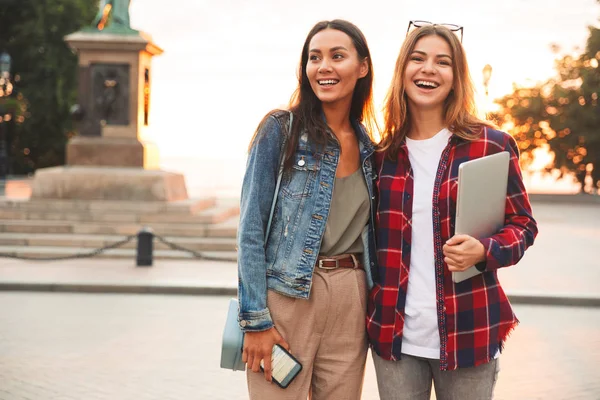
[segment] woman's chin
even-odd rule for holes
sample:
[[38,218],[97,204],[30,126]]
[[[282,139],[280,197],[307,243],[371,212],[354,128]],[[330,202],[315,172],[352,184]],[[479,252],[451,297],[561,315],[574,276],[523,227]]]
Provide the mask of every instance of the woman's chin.
[[441,109],[443,108],[444,100],[440,101],[439,99],[422,99],[418,98],[420,99],[415,99],[410,101],[413,107],[419,110],[428,110]]

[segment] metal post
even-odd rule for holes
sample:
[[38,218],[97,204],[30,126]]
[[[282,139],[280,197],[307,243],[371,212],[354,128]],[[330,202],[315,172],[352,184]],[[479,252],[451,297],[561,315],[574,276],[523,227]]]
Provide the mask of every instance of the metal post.
[[0,104],[0,168],[0,196],[4,196],[6,193],[7,178],[8,170],[8,153],[6,147],[6,126],[7,122],[4,118],[6,112]]
[[482,71],[483,75],[483,83],[485,90],[485,108],[484,110],[486,114],[490,111],[489,92],[489,84],[491,77],[492,71],[492,67],[490,64],[486,64],[483,69]]
[[137,266],[152,266],[153,262],[153,240],[154,236],[151,228],[145,227],[138,232],[137,237]]
[[[8,170],[8,154],[6,140],[6,126],[7,122],[5,117],[9,111],[3,108],[0,102],[0,182],[0,196],[4,196]],[[2,84],[0,97],[9,97],[13,90],[10,80],[10,73],[12,60],[10,56],[7,52],[2,52],[0,55],[0,84]]]

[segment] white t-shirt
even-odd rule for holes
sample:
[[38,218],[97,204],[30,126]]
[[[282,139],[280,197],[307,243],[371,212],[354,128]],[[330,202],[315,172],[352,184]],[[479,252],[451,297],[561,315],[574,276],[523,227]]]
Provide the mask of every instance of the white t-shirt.
[[434,183],[441,155],[447,144],[452,134],[448,129],[443,129],[431,138],[423,140],[414,140],[406,138],[407,146],[414,179],[414,186],[412,218],[411,256],[407,295],[405,306],[405,318],[402,343],[402,353],[410,355],[433,359],[440,359],[440,341],[436,305],[436,293],[432,207]]

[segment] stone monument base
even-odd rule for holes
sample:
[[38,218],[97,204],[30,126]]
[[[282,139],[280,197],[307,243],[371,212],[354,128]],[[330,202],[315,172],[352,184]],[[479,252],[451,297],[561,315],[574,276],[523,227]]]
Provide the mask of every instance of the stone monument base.
[[158,157],[158,150],[155,144],[148,142],[142,142],[135,138],[88,137],[76,136],[69,141],[66,148],[66,164],[70,166],[99,166],[122,167],[139,167],[149,169],[157,169],[159,164]]
[[146,170],[139,168],[100,167],[71,166],[40,169],[36,171],[32,184],[31,199],[111,200],[122,201],[159,201],[166,202],[184,200],[188,199],[187,191],[183,174],[157,170]]

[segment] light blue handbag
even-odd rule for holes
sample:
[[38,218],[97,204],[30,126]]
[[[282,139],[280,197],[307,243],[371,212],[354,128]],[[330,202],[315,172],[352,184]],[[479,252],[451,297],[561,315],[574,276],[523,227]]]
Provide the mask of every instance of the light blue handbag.
[[[238,320],[239,304],[236,298],[230,299],[222,341],[221,361],[220,364],[221,368],[228,369],[235,371],[244,371],[246,366],[242,360],[243,340],[243,333],[239,326]],[[285,144],[286,140],[284,138],[280,159],[278,176],[271,207],[270,214],[265,235],[265,244],[269,234],[275,206],[283,172],[284,162]],[[290,134],[293,120],[293,115],[290,111],[289,127]]]
[[220,364],[221,368],[230,369],[234,371],[244,371],[246,365],[242,360],[243,338],[243,333],[240,328],[238,322],[238,311],[239,307],[238,300],[234,298],[230,299],[227,317],[223,334],[222,343],[221,361]]

